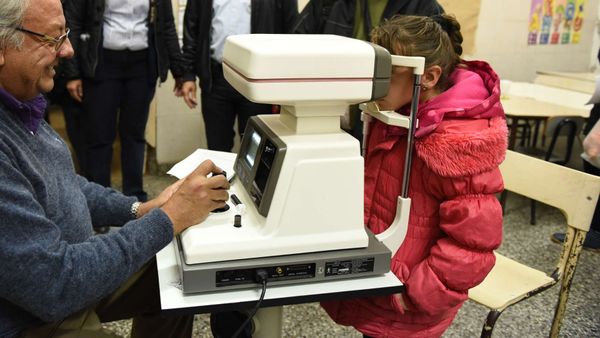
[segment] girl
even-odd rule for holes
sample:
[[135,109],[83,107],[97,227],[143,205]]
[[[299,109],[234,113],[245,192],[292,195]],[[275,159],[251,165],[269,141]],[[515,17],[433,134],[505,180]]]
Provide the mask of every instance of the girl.
[[[502,235],[502,209],[494,194],[503,190],[503,182],[498,166],[503,161],[507,142],[507,130],[503,111],[500,101],[499,78],[487,63],[480,61],[465,61],[460,58],[462,37],[459,23],[450,15],[431,17],[403,16],[393,18],[372,31],[373,42],[386,48],[393,54],[426,57],[426,64],[422,82],[409,191],[412,202],[406,238],[393,258],[391,269],[405,285],[404,294],[323,303],[323,307],[337,323],[353,326],[367,336],[380,337],[435,337],[443,334],[468,296],[468,290],[481,282],[496,262],[493,250],[500,246]],[[365,224],[375,233],[383,232],[392,222],[396,211],[396,199],[400,193],[407,139],[406,130],[373,121],[367,142],[365,181]],[[409,111],[413,82],[412,70],[404,67],[393,67],[391,83],[387,96],[377,101],[381,110],[393,110],[405,114]]]

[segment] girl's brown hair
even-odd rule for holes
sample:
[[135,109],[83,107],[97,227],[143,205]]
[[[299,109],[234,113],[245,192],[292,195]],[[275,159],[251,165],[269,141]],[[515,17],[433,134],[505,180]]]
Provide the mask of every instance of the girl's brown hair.
[[379,26],[374,28],[371,33],[372,42],[385,48],[393,54],[408,56],[425,56],[425,68],[435,65],[441,66],[442,73],[436,86],[443,91],[450,86],[448,79],[449,74],[461,63],[462,45],[463,39],[458,21],[451,15],[444,14],[431,17],[417,16],[397,16],[385,21]]

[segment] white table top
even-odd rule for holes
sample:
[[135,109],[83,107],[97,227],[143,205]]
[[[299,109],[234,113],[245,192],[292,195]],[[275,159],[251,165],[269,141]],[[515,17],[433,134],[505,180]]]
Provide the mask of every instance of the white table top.
[[510,96],[508,97],[502,97],[501,102],[505,112],[508,117],[533,118],[539,118],[541,119],[562,116],[578,116],[586,118],[589,117],[591,106],[588,108],[574,108],[526,97],[514,96]]
[[550,118],[560,116],[578,116],[588,118],[592,106],[587,104],[591,95],[585,93],[527,82],[518,82],[508,81],[509,85],[505,87],[508,91],[501,96],[501,102],[507,116],[529,118]]
[[[156,255],[160,290],[161,308],[165,310],[182,310],[186,309],[196,313],[207,312],[211,307],[248,302],[256,302],[260,295],[261,289],[236,290],[184,295],[180,287],[180,278],[176,258],[175,246],[172,241]],[[330,299],[337,294],[351,293],[355,291],[375,292],[387,289],[396,291],[402,288],[402,284],[393,273],[389,272],[384,275],[352,279],[288,285],[284,286],[268,286],[264,301],[279,301],[277,305],[294,304],[305,302],[301,300],[308,296],[319,298],[319,296]],[[310,299],[309,301],[318,301],[315,299]]]
[[569,78],[578,80],[587,81],[595,83],[596,77],[600,75],[599,73],[585,72],[567,72],[553,71],[543,70],[539,70],[535,73],[543,75],[550,75],[558,77]]
[[526,82],[516,82],[512,81],[509,87],[508,93],[503,93],[509,97],[520,97],[531,98],[536,100],[554,104],[560,106],[568,107],[577,110],[589,110],[593,107],[587,104],[591,95],[585,93],[549,86]]

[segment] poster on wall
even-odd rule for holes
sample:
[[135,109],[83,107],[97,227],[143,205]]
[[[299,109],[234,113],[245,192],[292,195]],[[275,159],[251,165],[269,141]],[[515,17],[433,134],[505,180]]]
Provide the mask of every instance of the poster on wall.
[[569,44],[576,44],[580,41],[584,15],[584,10],[587,0],[531,0],[531,5],[529,17],[528,40],[528,45],[546,45]]

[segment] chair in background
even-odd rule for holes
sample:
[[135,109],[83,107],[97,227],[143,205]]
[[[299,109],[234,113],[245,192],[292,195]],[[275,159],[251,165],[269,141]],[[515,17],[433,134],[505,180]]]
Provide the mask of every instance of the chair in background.
[[[528,147],[532,145],[532,129],[529,121],[524,119],[519,119],[516,129],[517,133],[516,137],[521,147]],[[513,119],[507,118],[507,125],[510,131],[512,127],[512,123],[514,123]]]
[[[546,139],[551,139],[548,148],[542,153],[541,157],[546,161],[561,165],[566,165],[570,161],[572,153],[574,141],[579,135],[582,129],[584,122],[584,117],[555,117],[550,119],[546,122],[544,135]],[[535,225],[536,223],[536,202],[533,198],[531,201],[530,224]],[[557,148],[557,142],[562,139],[564,139],[564,148],[562,154]]]
[[562,211],[566,218],[566,237],[561,250],[555,270],[550,275],[513,260],[496,252],[496,264],[483,282],[468,292],[470,299],[490,309],[482,330],[481,337],[491,337],[496,321],[506,308],[545,290],[560,282],[560,290],[550,334],[551,337],[557,337],[565,312],[571,284],[585,237],[589,229],[600,190],[600,177],[591,175],[549,162],[511,151],[507,151],[506,159],[500,167],[504,180],[505,189],[555,207]]

